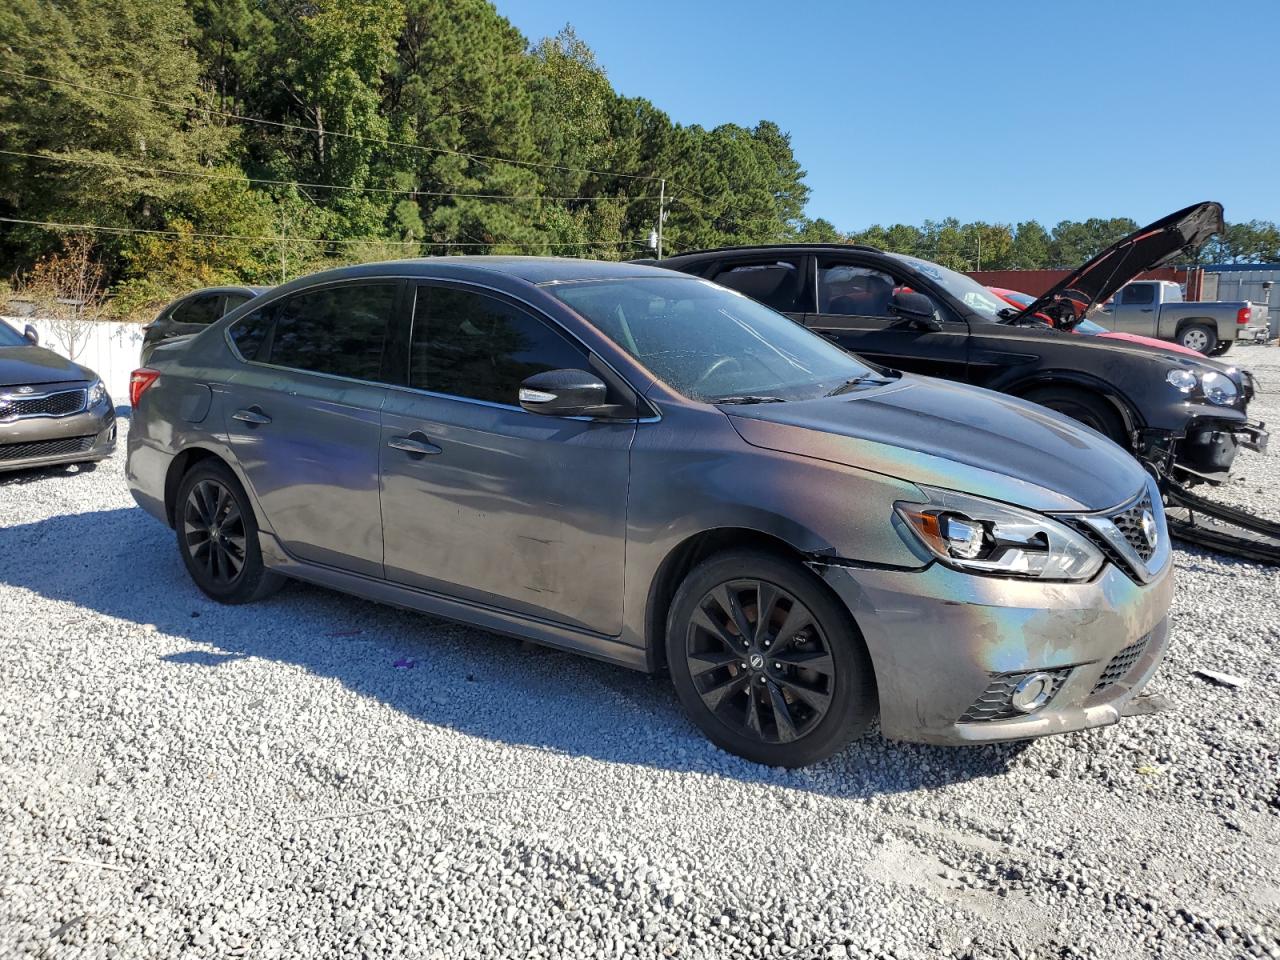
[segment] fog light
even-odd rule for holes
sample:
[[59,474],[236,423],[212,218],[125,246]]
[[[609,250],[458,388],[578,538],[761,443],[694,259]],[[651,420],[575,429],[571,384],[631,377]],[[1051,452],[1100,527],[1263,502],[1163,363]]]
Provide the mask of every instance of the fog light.
[[1044,706],[1052,696],[1056,686],[1054,678],[1048,673],[1039,672],[1028,675],[1018,682],[1010,697],[1010,704],[1016,709],[1024,713],[1032,713]]

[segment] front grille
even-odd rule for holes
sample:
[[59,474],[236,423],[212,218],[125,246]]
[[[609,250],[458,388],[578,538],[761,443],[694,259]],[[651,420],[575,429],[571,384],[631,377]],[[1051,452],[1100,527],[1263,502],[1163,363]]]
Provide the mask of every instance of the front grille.
[[1149,641],[1151,635],[1147,634],[1134,643],[1122,650],[1112,658],[1095,684],[1090,696],[1096,695],[1125,677],[1142,656]]
[[1033,672],[1037,673],[1042,672],[1052,677],[1052,689],[1049,700],[1056,694],[1070,669],[1032,671],[993,675],[987,688],[960,718],[958,722],[989,722],[1027,716],[1027,714],[1011,705],[1011,698],[1018,683]]
[[12,396],[0,397],[0,420],[39,416],[58,417],[77,413],[84,409],[86,404],[86,390],[82,388],[33,397]]
[[75,437],[7,444],[0,445],[0,462],[62,456],[86,452],[91,449],[95,440],[94,434],[89,436]]
[[1110,515],[1110,519],[1144,563],[1149,561],[1155,550],[1155,544],[1149,540],[1143,526],[1143,515],[1152,515],[1151,510],[1152,506],[1149,494],[1145,494],[1139,501],[1121,513]]

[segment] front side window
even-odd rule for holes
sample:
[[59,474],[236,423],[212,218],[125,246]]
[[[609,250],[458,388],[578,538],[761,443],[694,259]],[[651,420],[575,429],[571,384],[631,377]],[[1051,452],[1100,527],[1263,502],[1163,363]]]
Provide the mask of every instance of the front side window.
[[193,297],[176,307],[169,318],[174,322],[184,324],[203,325],[208,325],[221,316],[219,306],[221,298],[220,294],[197,296]]
[[819,312],[846,316],[877,317],[888,318],[892,316],[888,308],[896,285],[894,279],[884,272],[861,266],[842,264],[824,264],[819,266],[818,281]]
[[517,406],[520,383],[532,375],[554,369],[585,369],[588,362],[586,352],[545,322],[526,311],[495,297],[449,287],[420,286],[417,291],[410,352],[410,385],[418,389],[458,397]]
[[1002,323],[1001,311],[1009,309],[1009,305],[997,295],[981,284],[969,277],[935,263],[903,254],[889,253],[885,255],[892,257],[931,279],[954,297],[985,319]]
[[1133,284],[1124,288],[1121,301],[1123,305],[1137,304],[1144,305],[1153,303],[1154,297],[1154,286],[1150,284]]
[[802,262],[798,260],[775,260],[768,262],[732,265],[721,270],[711,278],[714,282],[739,292],[780,312],[804,313],[808,308],[803,290],[803,275]]
[[390,282],[344,284],[295,294],[271,305],[273,323],[267,362],[277,366],[368,381],[380,381],[383,352],[388,326],[393,314],[398,284]]
[[690,276],[641,278],[574,282],[548,285],[547,290],[582,316],[671,387],[687,397],[704,402],[757,402],[808,399],[842,391],[852,382],[881,380],[880,373],[805,327],[747,297]]

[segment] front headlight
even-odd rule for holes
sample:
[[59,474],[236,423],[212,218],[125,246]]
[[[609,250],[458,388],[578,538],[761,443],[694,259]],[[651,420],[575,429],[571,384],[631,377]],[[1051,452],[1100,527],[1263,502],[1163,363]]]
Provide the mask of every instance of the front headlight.
[[92,407],[106,401],[108,397],[106,390],[101,380],[96,380],[88,387],[88,406]]
[[1212,403],[1219,405],[1226,405],[1232,403],[1238,394],[1237,386],[1230,378],[1220,373],[1212,371],[1204,374],[1201,378],[1202,389],[1206,398]]
[[1166,381],[1180,391],[1184,393],[1189,393],[1195,389],[1198,381],[1194,373],[1188,370],[1180,369],[1176,369],[1168,372],[1166,376]]
[[973,572],[1048,580],[1089,580],[1101,567],[1105,558],[1090,541],[1072,529],[1041,514],[957,492],[922,486],[928,503],[897,502],[894,509],[916,537],[934,555],[950,566]]

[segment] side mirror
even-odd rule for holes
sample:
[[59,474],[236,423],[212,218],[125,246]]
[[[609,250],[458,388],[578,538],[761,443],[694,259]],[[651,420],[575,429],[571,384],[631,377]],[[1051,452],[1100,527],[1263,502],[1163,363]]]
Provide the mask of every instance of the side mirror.
[[550,416],[565,417],[597,415],[606,411],[607,386],[596,374],[582,370],[572,369],[559,369],[536,374],[524,380],[520,387],[518,396],[521,407],[528,412]]
[[914,291],[900,291],[893,294],[888,305],[888,311],[893,315],[909,321],[918,328],[933,331],[942,331],[942,324],[937,320],[935,307],[931,299],[925,295]]
[[26,324],[24,330],[24,336],[32,345],[39,345],[39,336],[38,332],[34,326],[30,324]]

